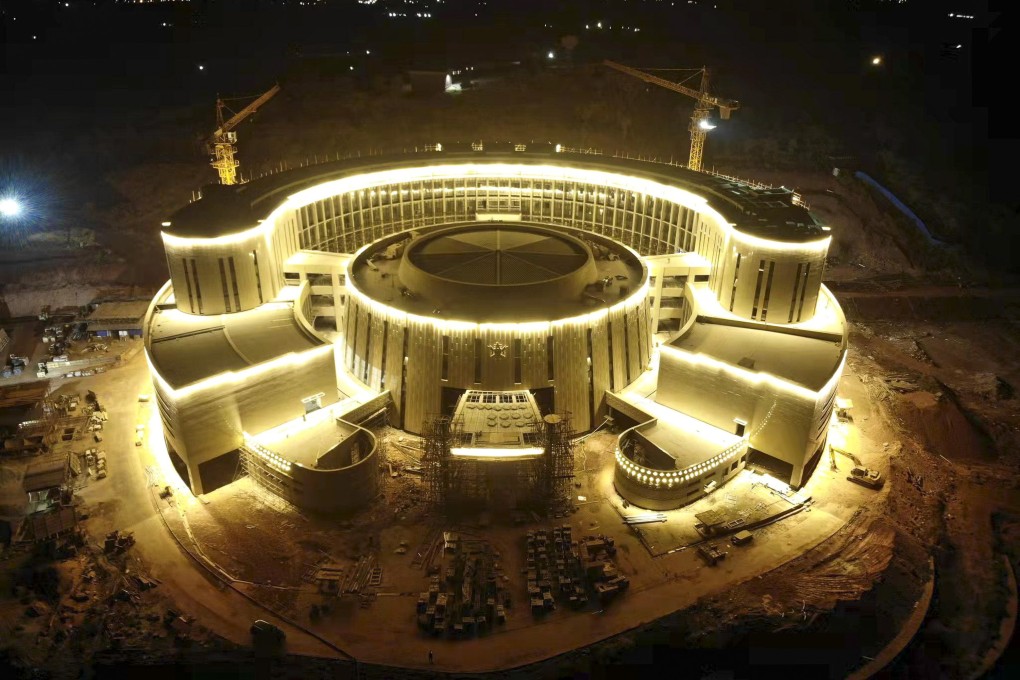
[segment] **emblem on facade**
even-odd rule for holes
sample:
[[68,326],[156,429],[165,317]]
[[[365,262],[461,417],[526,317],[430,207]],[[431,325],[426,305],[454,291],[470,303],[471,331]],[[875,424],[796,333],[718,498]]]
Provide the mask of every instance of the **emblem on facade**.
[[508,346],[498,341],[494,343],[487,346],[490,351],[490,358],[506,358],[506,350]]

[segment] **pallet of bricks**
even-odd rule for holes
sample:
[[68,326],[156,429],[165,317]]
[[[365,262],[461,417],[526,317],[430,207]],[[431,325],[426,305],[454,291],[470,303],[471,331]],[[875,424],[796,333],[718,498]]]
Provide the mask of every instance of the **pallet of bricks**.
[[557,597],[576,609],[588,604],[590,592],[595,591],[604,602],[629,586],[629,580],[618,573],[611,559],[616,550],[612,538],[603,535],[587,536],[578,541],[573,540],[570,525],[563,525],[555,529],[530,531],[527,535],[526,573],[529,601],[533,615],[541,615],[554,609]]
[[629,587],[629,579],[619,573],[612,559],[616,555],[616,550],[613,538],[600,534],[586,536],[579,542],[578,555],[588,583],[599,597],[601,603],[604,604],[621,592]]
[[527,576],[527,589],[532,613],[537,616],[555,609],[556,593],[574,607],[580,607],[588,602],[588,594],[578,558],[577,545],[572,539],[571,527],[566,524],[551,530],[536,530],[527,532],[527,548],[525,572]]
[[506,610],[510,605],[509,593],[502,587],[503,573],[498,560],[499,554],[493,552],[490,545],[483,541],[462,541],[456,539],[447,541],[445,552],[452,552],[446,567],[430,577],[429,591],[419,594],[417,609],[419,626],[434,635],[440,636],[449,633],[455,637],[468,636],[486,631],[492,624],[503,624],[506,620]]

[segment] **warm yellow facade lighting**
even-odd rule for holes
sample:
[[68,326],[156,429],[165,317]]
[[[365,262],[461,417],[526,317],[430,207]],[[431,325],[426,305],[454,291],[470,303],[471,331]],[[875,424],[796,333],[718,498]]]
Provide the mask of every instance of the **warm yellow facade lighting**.
[[647,195],[692,209],[703,218],[715,223],[723,234],[735,236],[742,243],[779,250],[818,252],[828,248],[830,237],[807,243],[788,243],[761,238],[740,232],[717,211],[709,205],[707,199],[684,189],[644,178],[606,171],[540,164],[472,162],[468,163],[427,165],[359,174],[324,182],[291,195],[273,211],[261,224],[237,233],[209,238],[185,238],[163,232],[163,240],[169,245],[224,245],[271,233],[280,215],[323,199],[350,192],[369,190],[379,186],[430,180],[442,180],[474,177],[488,179],[524,179],[542,181],[562,181],[609,186],[617,189]]
[[334,351],[332,343],[298,353],[291,352],[237,371],[227,371],[175,389],[160,375],[147,351],[146,357],[151,373],[156,379],[165,395],[176,400],[184,399],[196,393],[250,381],[264,373],[280,368],[301,366]]
[[482,448],[460,447],[452,447],[450,455],[462,457],[516,459],[541,456],[544,452],[544,448],[539,447],[507,448]]

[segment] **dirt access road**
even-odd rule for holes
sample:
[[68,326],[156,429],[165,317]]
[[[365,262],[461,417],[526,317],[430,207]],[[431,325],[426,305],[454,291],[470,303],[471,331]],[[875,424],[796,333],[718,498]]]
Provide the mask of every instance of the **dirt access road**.
[[838,282],[832,286],[852,323],[852,342],[861,357],[861,369],[872,374],[906,450],[894,472],[902,477],[891,481],[904,487],[909,473],[918,489],[907,488],[908,493],[922,493],[939,504],[939,516],[926,527],[916,522],[919,513],[899,496],[895,515],[930,547],[937,565],[936,598],[928,621],[900,664],[917,673],[964,678],[980,671],[984,651],[996,644],[1005,609],[1006,578],[993,519],[998,516],[1020,518],[1020,409],[1014,388],[1020,384],[1020,339],[1015,328],[1020,315],[1020,289],[942,285],[898,274],[861,281]]
[[108,459],[109,476],[104,480],[92,481],[80,494],[92,514],[84,525],[92,540],[101,543],[106,533],[115,529],[134,532],[136,543],[132,549],[151,575],[163,581],[160,587],[182,613],[195,617],[201,624],[234,643],[245,646],[251,643],[249,625],[259,618],[271,621],[286,631],[288,651],[295,654],[338,657],[337,651],[279,619],[212,576],[189,556],[166,528],[155,506],[146,471],[157,464],[148,446],[135,447],[136,424],[149,422],[153,402],[139,403],[135,395],[153,392],[140,342],[133,352],[126,355],[121,367],[82,381],[79,388],[92,390],[108,411],[109,418],[103,433]]
[[[186,555],[162,525],[147,484],[146,468],[157,464],[147,447],[133,447],[135,424],[149,421],[153,402],[143,405],[122,396],[150,391],[143,358],[133,356],[122,367],[84,383],[111,406],[107,435],[111,478],[92,485],[82,494],[95,509],[89,528],[95,538],[114,528],[136,531],[138,553],[184,612],[197,617],[204,625],[238,644],[248,644],[247,626],[253,618],[270,618],[266,612],[208,575]],[[972,291],[951,286],[907,285],[856,281],[836,289],[855,324],[853,342],[860,363],[858,372],[880,378],[892,374],[913,376],[919,383],[928,378],[959,387],[968,370],[987,369],[988,365],[966,364],[960,369],[962,358],[986,355],[990,339],[989,318],[1008,324],[1001,316],[1018,302],[1016,289]],[[953,554],[974,557],[940,561],[938,626],[930,624],[921,637],[936,635],[940,626],[974,633],[960,635],[959,646],[970,645],[976,655],[993,642],[985,632],[998,620],[990,601],[997,592],[986,567],[995,549],[989,514],[998,511],[1018,512],[1015,493],[1006,488],[990,495],[984,482],[969,483],[971,470],[995,464],[994,460],[955,455],[945,467],[955,475],[955,484],[948,497],[945,539],[958,548]],[[891,394],[892,421],[901,431],[889,437],[920,438],[913,422],[903,418],[902,409],[928,403],[927,391],[920,390],[901,395]],[[277,620],[289,633],[290,652],[312,655],[337,656],[337,652]],[[934,352],[943,351],[939,361],[918,359],[905,348],[904,337],[916,336]],[[948,666],[944,660],[935,671],[956,675],[973,665],[967,660]],[[993,361],[1012,379],[1016,366],[1005,356]],[[1003,338],[992,349],[1008,355],[1015,347]],[[997,468],[979,479],[997,475]]]

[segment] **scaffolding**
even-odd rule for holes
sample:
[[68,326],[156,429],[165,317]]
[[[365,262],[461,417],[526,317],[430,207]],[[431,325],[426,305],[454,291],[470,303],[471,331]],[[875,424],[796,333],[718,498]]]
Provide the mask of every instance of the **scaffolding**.
[[422,463],[425,501],[429,506],[441,508],[447,504],[450,486],[450,458],[452,419],[447,416],[431,416],[426,418],[422,429],[423,447]]
[[574,447],[570,413],[547,414],[541,423],[538,440],[543,444],[543,454],[534,458],[493,460],[469,457],[453,457],[451,448],[470,445],[471,437],[463,432],[463,426],[459,419],[446,416],[432,416],[426,419],[422,428],[424,448],[422,460],[425,503],[436,509],[448,513],[488,509],[526,509],[546,511],[566,501],[574,469]]
[[565,501],[570,493],[570,483],[574,476],[574,441],[576,434],[572,430],[571,414],[567,412],[550,414],[544,417],[541,428],[544,439],[545,452],[542,459],[545,464],[544,485],[543,491],[547,505],[551,507],[557,503]]
[[253,442],[245,442],[238,450],[238,460],[233,479],[235,481],[244,477],[248,477],[250,482],[249,491],[251,497],[265,506],[286,514],[292,514],[303,515],[290,499],[289,487],[282,474],[272,469],[259,458],[258,449],[263,447]]

